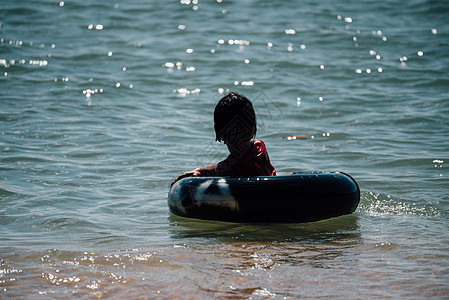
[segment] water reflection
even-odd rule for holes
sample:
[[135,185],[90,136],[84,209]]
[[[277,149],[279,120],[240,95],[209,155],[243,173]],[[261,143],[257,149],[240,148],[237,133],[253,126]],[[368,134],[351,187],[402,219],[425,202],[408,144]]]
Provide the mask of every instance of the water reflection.
[[[333,273],[343,274],[348,270],[357,268],[359,261],[356,254],[359,250],[362,243],[361,231],[358,224],[358,216],[354,214],[318,222],[299,224],[244,224],[197,220],[173,216],[169,216],[171,239],[180,240],[184,243],[182,249],[188,252],[194,263],[190,272],[200,278],[194,280],[199,289],[220,297],[289,297],[298,298],[301,294],[301,286],[317,286],[329,284],[325,278],[330,269]],[[285,273],[288,276],[278,276]]]
[[201,220],[185,218],[172,215],[169,216],[170,228],[172,234],[172,238],[177,239],[201,238],[207,240],[211,239],[222,242],[260,242],[264,243],[289,242],[301,242],[309,243],[322,242],[349,238],[354,239],[360,238],[360,234],[357,215],[354,214],[317,222],[293,224],[253,224],[224,222]]

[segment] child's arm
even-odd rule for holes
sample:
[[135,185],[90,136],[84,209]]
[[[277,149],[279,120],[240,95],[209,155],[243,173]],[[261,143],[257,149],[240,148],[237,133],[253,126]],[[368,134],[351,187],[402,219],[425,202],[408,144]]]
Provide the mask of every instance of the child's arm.
[[217,175],[215,169],[217,165],[216,164],[201,168],[197,168],[191,171],[185,172],[176,177],[174,181],[172,182],[170,186],[171,186],[177,181],[184,178],[189,177],[202,177],[215,176]]

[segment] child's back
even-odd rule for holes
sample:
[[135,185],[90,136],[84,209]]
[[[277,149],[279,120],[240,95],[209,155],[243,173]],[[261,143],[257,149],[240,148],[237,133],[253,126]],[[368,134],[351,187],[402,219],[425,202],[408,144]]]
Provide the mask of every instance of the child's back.
[[250,147],[244,152],[238,155],[232,153],[224,160],[217,164],[216,169],[215,169],[218,176],[246,177],[257,176],[272,176],[276,175],[276,172],[270,161],[265,145],[261,140],[254,140],[250,142]]

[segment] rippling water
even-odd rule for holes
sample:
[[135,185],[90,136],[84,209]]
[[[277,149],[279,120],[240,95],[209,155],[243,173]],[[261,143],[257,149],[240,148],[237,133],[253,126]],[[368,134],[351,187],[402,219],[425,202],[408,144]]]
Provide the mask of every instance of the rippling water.
[[[70,297],[95,298],[313,298],[326,297],[349,298],[447,298],[449,294],[449,184],[447,166],[449,157],[449,6],[447,1],[281,1],[46,1],[5,1],[0,6],[0,298]],[[307,224],[241,224],[191,220],[169,215],[166,201],[169,183],[180,172],[221,160],[226,154],[225,146],[215,143],[211,116],[215,104],[229,90],[242,93],[253,101],[259,118],[258,137],[266,143],[272,163],[278,171],[344,171],[355,177],[361,187],[361,204],[353,215]],[[314,139],[300,140],[282,139],[291,135],[312,135]]]

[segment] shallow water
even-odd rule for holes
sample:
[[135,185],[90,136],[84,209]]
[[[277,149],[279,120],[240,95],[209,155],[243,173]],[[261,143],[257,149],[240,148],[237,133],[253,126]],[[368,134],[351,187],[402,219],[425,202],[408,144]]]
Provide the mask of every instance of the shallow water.
[[[309,1],[298,3],[291,1],[115,1],[6,1],[0,7],[0,298],[76,297],[87,298],[364,298],[447,298],[449,294],[449,199],[447,163],[449,159],[449,4],[445,1],[378,2],[368,1]],[[302,171],[341,171],[351,174],[361,186],[361,203],[353,215],[308,224],[239,224],[186,219],[170,215],[167,206],[168,183],[180,172],[215,162],[226,156],[225,146],[214,142],[212,112],[216,102],[229,90],[244,94],[253,101],[258,117],[258,137],[264,141],[277,172]],[[311,135],[314,139],[290,140],[282,138],[291,135]]]

